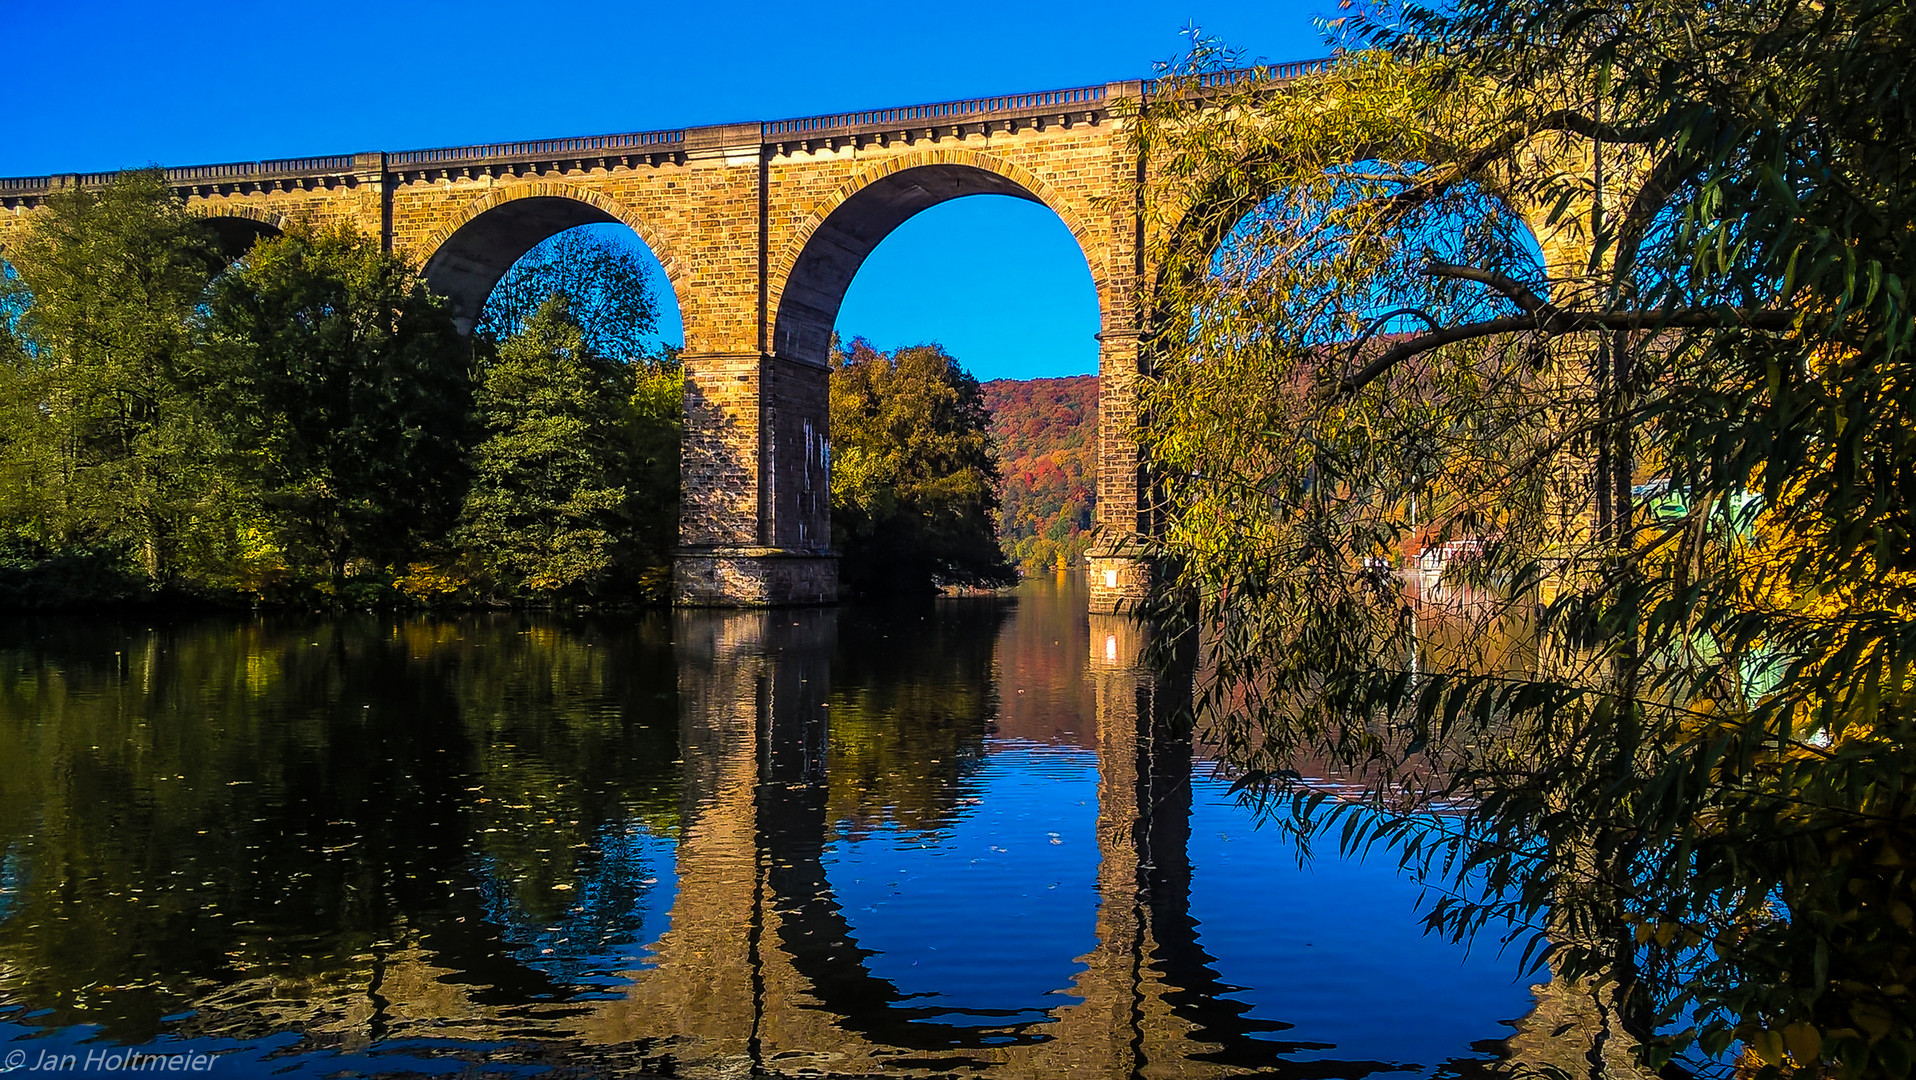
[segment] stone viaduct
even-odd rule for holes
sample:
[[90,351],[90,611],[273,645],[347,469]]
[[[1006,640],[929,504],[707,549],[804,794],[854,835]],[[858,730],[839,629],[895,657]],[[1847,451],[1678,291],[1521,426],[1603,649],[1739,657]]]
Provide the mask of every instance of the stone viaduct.
[[[662,263],[683,315],[687,380],[676,601],[685,606],[758,606],[825,602],[837,595],[829,509],[828,349],[839,306],[862,261],[900,224],[931,205],[972,194],[998,194],[1034,201],[1053,210],[1076,238],[1088,265],[1100,307],[1099,547],[1091,553],[1091,610],[1113,612],[1144,595],[1150,578],[1137,541],[1152,529],[1137,443],[1140,337],[1147,325],[1138,299],[1151,277],[1136,193],[1147,172],[1129,147],[1120,103],[1159,92],[1155,82],[1131,81],[1042,92],[702,128],[165,169],[168,182],[234,253],[295,221],[350,224],[411,258],[469,331],[497,280],[528,249],[563,230],[590,223],[625,223]],[[112,173],[0,179],[0,249],[51,191],[105,183]],[[1559,228],[1538,231],[1552,270],[1580,270],[1587,245]],[[1280,82],[1323,66],[1317,60],[1260,70]]]
[[[1082,247],[1101,307],[1099,523],[1111,541],[1093,557],[1094,607],[1106,610],[1141,593],[1147,577],[1126,540],[1138,534],[1144,509],[1134,435],[1140,320],[1134,297],[1142,268],[1137,217],[1127,196],[1138,170],[1112,111],[1121,98],[1148,93],[1148,83],[1130,82],[917,106],[678,130],[166,169],[173,188],[236,251],[296,220],[351,224],[411,257],[469,330],[498,279],[528,249],[562,230],[589,223],[623,222],[642,238],[663,265],[683,316],[687,380],[680,547],[675,566],[676,598],[683,605],[760,605],[827,601],[837,593],[829,516],[828,348],[840,302],[865,257],[895,228],[926,207],[971,194],[1000,194],[1038,202],[1056,212]],[[0,245],[54,189],[106,182],[109,173],[0,180]]]

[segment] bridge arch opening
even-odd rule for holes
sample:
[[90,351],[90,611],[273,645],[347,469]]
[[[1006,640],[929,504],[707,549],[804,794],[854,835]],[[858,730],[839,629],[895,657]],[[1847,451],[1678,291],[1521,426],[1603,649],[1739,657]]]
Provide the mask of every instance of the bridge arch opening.
[[248,216],[237,214],[207,214],[202,219],[220,256],[229,263],[242,259],[259,241],[283,236],[284,224],[274,216]]
[[[1083,337],[1073,362],[1079,371],[1095,370],[1103,303],[1090,264],[1059,201],[1048,197],[1035,178],[1019,178],[985,163],[936,162],[912,165],[868,179],[833,204],[805,234],[781,281],[772,335],[774,351],[783,358],[827,365],[834,329],[865,332],[843,323],[849,296],[854,315],[870,315],[883,304],[895,307],[917,296],[908,308],[928,321],[923,331],[888,345],[942,339],[967,367],[993,375],[989,357],[966,356],[949,331],[988,320],[1025,328],[1062,323]],[[1027,294],[1015,297],[993,286],[1009,281],[1024,286]],[[862,303],[867,288],[879,302]],[[1019,257],[1037,253],[1036,266]],[[953,308],[974,308],[953,318]],[[975,309],[989,306],[982,320]]]
[[[973,162],[921,162],[863,178],[820,213],[776,286],[774,342],[780,358],[829,366],[834,335],[843,344],[862,336],[882,352],[936,341],[985,385],[986,404],[998,415],[1031,420],[1023,437],[1000,439],[1002,541],[1010,560],[1032,572],[1082,568],[1097,510],[1099,464],[1098,413],[1100,337],[1106,310],[1105,290],[1084,247],[1085,223],[1039,179],[982,155]],[[996,381],[1040,378],[1066,378],[1036,386]]]
[[[1535,225],[1501,192],[1471,183],[1451,188],[1443,196],[1416,203],[1389,234],[1370,233],[1368,220],[1353,230],[1347,211],[1406,192],[1425,167],[1422,163],[1371,157],[1325,171],[1318,182],[1296,189],[1236,192],[1190,215],[1184,230],[1187,255],[1169,262],[1170,273],[1204,272],[1210,280],[1191,313],[1160,311],[1160,319],[1206,318],[1242,299],[1307,313],[1308,336],[1313,343],[1351,342],[1361,336],[1416,330],[1427,322],[1417,312],[1450,322],[1518,311],[1507,296],[1478,282],[1429,272],[1434,265],[1473,265],[1519,281],[1547,300],[1550,284]],[[1329,266],[1364,271],[1365,287],[1353,288],[1350,276],[1311,273],[1311,268]],[[1189,298],[1182,290],[1171,288],[1163,296]],[[1237,315],[1246,326],[1258,326],[1260,320]]]
[[[485,430],[466,507],[488,522],[491,549],[503,553],[489,570],[505,588],[661,599],[669,588],[680,515],[684,380],[676,361],[683,328],[673,284],[640,228],[630,225],[615,205],[597,195],[516,194],[508,188],[469,202],[437,240],[420,246],[431,253],[421,273],[428,289],[447,299],[455,327],[474,341],[476,413]],[[520,334],[554,293],[567,298],[569,318],[584,339],[575,345],[548,333]],[[519,440],[528,423],[543,431],[551,417],[564,417],[569,435],[532,445]],[[584,557],[547,555],[577,549]]]
[[555,291],[568,296],[572,318],[585,329],[587,344],[606,359],[622,363],[665,361],[683,346],[683,322],[674,291],[655,254],[636,232],[619,221],[576,226],[550,235],[520,254],[502,273],[479,303],[479,314],[472,328],[497,340],[515,331]]
[[1518,196],[1487,183],[1420,188],[1427,166],[1400,158],[1365,158],[1245,191],[1194,208],[1157,285],[1159,325],[1166,328],[1162,376],[1175,396],[1215,403],[1213,417],[1276,416],[1259,428],[1283,434],[1233,442],[1228,420],[1186,444],[1215,447],[1179,465],[1186,473],[1239,490],[1276,490],[1300,477],[1284,439],[1309,431],[1318,473],[1337,476],[1342,498],[1388,526],[1353,548],[1352,558],[1409,572],[1429,568],[1452,546],[1480,555],[1502,535],[1526,492],[1504,484],[1505,463],[1549,436],[1547,417],[1560,403],[1568,385],[1545,373],[1545,344],[1533,334],[1490,334],[1410,353],[1395,348],[1414,337],[1524,314],[1563,290],[1533,214]]
[[527,193],[503,190],[481,197],[456,217],[452,227],[429,243],[422,275],[433,290],[449,300],[455,323],[463,334],[478,327],[489,298],[511,268],[573,230],[589,228],[592,235],[629,251],[647,266],[649,287],[659,307],[659,340],[675,347],[683,341],[680,294],[669,259],[642,223],[607,198],[585,190],[568,194]]

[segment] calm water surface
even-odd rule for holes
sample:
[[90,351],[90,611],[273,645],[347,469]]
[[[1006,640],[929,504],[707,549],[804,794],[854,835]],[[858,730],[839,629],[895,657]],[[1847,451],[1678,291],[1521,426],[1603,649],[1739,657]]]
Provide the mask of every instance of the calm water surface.
[[874,1073],[1015,1076],[1447,1076],[1478,1071],[1531,1001],[1514,958],[1423,936],[1415,887],[1382,859],[1365,865],[1322,851],[1303,869],[1285,838],[1235,802],[1209,763],[1163,724],[1173,695],[1135,665],[1140,639],[1126,621],[1085,617],[1080,584],[1038,581],[1006,599],[956,599],[891,611],[681,612],[628,618],[226,619],[171,625],[70,620],[0,623],[0,1071],[116,1048],[218,1054],[214,1075],[798,1075]]

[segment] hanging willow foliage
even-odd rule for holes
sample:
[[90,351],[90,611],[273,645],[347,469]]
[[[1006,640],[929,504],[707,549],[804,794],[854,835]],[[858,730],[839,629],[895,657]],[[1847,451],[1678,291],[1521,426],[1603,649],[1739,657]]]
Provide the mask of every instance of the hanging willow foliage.
[[[1203,645],[1200,720],[1252,791],[1308,829],[1334,823],[1347,847],[1385,843],[1441,889],[1429,922],[1458,937],[1509,925],[1562,977],[1595,987],[1654,1067],[1675,1058],[1857,1076],[1907,1076],[1916,1042],[1916,695],[1916,387],[1906,286],[1916,259],[1916,56],[1909,3],[1464,0],[1439,12],[1368,5],[1333,26],[1353,48],[1325,71],[1287,82],[1215,76],[1230,59],[1203,42],[1125,117],[1140,156],[1153,331],[1143,438],[1163,507],[1156,618]],[[1419,549],[1445,557],[1442,576],[1394,570]]]

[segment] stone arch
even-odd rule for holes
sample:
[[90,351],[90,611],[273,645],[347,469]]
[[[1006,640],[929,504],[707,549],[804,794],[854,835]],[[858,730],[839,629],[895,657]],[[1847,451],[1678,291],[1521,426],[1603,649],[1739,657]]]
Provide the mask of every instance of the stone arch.
[[260,240],[282,235],[290,222],[285,216],[262,207],[243,204],[202,204],[190,207],[190,212],[204,221],[211,231],[220,254],[230,262],[244,255]]
[[1093,231],[1081,210],[1038,175],[1006,159],[973,149],[928,149],[887,159],[862,171],[822,200],[772,262],[767,309],[772,318],[772,352],[784,358],[826,364],[833,324],[848,286],[866,257],[898,226],[921,211],[948,200],[976,194],[1001,194],[1041,204],[1058,216],[1077,242],[1092,278],[1103,325],[1111,315],[1107,273],[1101,259],[1094,258]]
[[662,266],[679,305],[684,324],[692,326],[694,298],[681,263],[655,227],[617,201],[593,189],[553,181],[498,186],[458,208],[420,247],[425,259],[423,274],[430,287],[450,300],[455,322],[462,332],[469,332],[477,323],[487,297],[512,264],[533,247],[559,232],[585,224],[618,223],[630,228],[647,246]]

